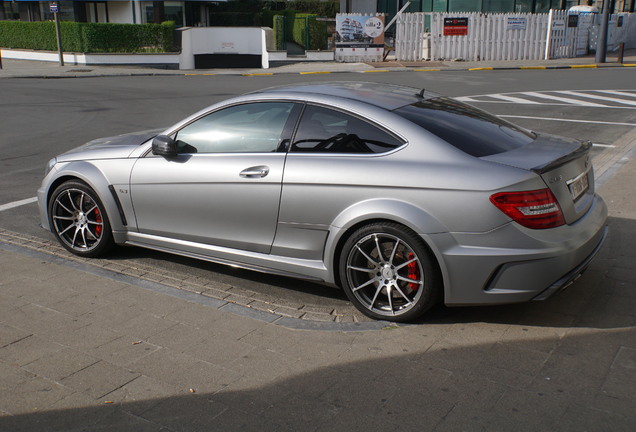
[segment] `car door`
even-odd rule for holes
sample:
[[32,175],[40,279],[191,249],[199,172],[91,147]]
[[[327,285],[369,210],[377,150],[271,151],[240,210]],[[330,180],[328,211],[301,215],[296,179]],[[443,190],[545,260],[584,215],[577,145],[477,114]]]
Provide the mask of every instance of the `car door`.
[[268,253],[275,234],[280,198],[282,177],[286,154],[286,135],[291,128],[291,114],[295,104],[288,102],[254,102],[230,106],[210,113],[193,121],[176,132],[173,137],[177,144],[178,156],[169,158],[148,154],[137,161],[131,173],[131,197],[140,233],[205,244]]

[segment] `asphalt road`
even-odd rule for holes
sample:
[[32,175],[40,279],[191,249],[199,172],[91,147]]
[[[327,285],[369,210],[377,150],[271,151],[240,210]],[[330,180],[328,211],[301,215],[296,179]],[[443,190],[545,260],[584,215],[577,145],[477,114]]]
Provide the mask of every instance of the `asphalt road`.
[[[587,139],[599,145],[594,154],[612,151],[612,144],[636,128],[636,90],[633,83],[633,71],[624,69],[591,69],[587,70],[558,70],[435,72],[402,72],[374,74],[346,73],[325,76],[279,75],[256,77],[232,76],[176,76],[57,79],[0,79],[0,122],[2,138],[0,142],[0,205],[34,197],[42,177],[45,164],[52,157],[92,139],[140,130],[167,127],[201,108],[228,97],[266,87],[298,82],[344,80],[402,84],[430,90],[455,97],[467,98],[471,103],[533,130]],[[271,277],[131,248],[120,251],[125,258],[151,262],[231,283],[240,278],[274,295],[300,299],[317,290],[313,285],[284,278]],[[0,227],[44,238],[53,238],[39,227],[36,204],[32,203],[0,212]],[[318,299],[314,303],[329,302],[341,298],[341,293],[332,293]]]

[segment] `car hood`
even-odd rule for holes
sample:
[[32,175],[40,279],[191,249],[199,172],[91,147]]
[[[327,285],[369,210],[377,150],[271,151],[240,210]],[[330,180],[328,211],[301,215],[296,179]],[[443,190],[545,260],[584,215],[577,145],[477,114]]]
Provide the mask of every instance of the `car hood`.
[[158,135],[164,129],[156,129],[131,133],[110,137],[96,139],[66,152],[58,157],[58,161],[67,161],[81,159],[109,159],[126,157],[140,145]]

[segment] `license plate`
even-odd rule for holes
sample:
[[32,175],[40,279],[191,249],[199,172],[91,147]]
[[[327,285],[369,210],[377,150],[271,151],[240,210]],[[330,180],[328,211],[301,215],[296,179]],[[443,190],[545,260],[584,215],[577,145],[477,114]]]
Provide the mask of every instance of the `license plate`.
[[583,173],[567,182],[572,198],[575,201],[589,188],[588,173]]

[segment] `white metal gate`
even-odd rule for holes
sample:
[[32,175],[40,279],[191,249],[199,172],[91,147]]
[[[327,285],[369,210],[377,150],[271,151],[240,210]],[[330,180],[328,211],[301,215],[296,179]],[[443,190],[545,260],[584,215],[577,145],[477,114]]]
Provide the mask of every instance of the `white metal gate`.
[[[500,60],[534,60],[569,57],[573,57],[587,53],[588,38],[589,30],[592,25],[592,18],[581,15],[571,18],[566,11],[551,10],[549,14],[512,14],[454,13],[405,13],[398,18],[396,32],[396,58],[400,61],[416,61],[424,59],[439,60],[495,61]],[[459,21],[466,25],[459,31],[449,31],[448,27],[451,20]],[[631,22],[624,18],[625,32],[629,31]]]

